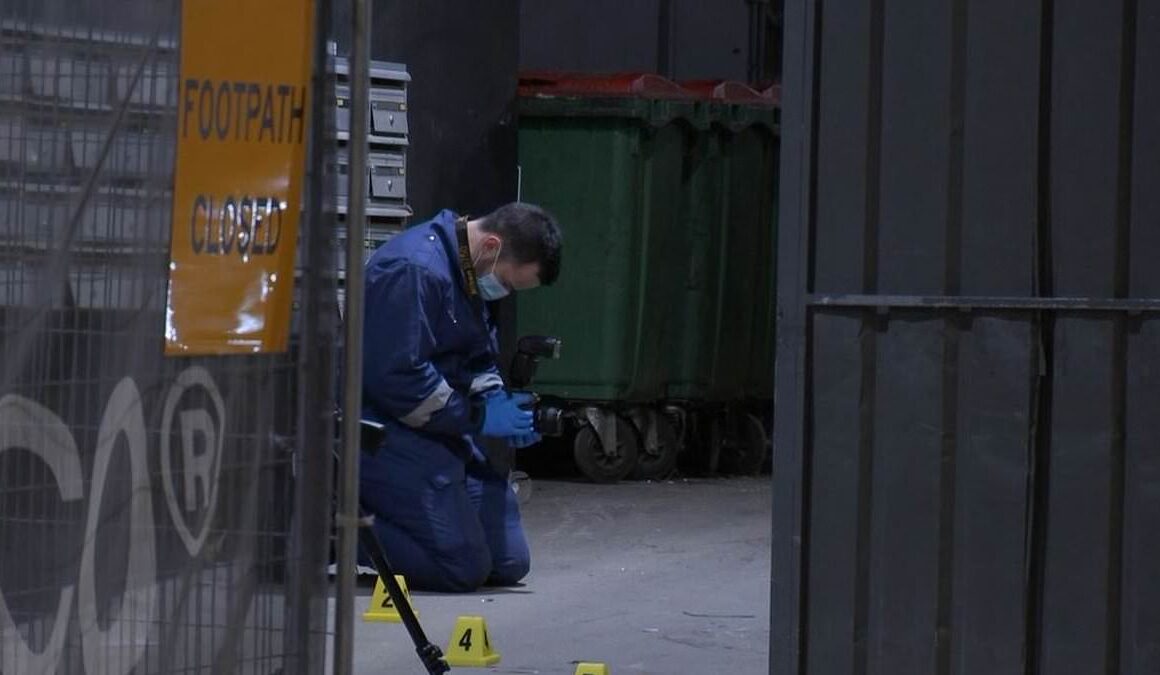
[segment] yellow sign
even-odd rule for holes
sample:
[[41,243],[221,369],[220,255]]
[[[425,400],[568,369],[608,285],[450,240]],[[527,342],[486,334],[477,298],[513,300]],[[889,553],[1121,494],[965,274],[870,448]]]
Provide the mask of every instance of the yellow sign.
[[310,103],[314,0],[185,0],[182,4],[181,64],[178,101],[177,147],[166,324],[166,354],[175,355],[279,352],[287,349]]
[[497,664],[502,657],[492,647],[484,618],[480,616],[458,616],[446,653],[446,663],[453,667],[487,667]]
[[[377,577],[370,604],[363,615],[363,620],[369,622],[385,622],[398,623],[402,622],[402,618],[389,593],[381,577]],[[419,614],[411,602],[408,588],[403,575],[395,575],[395,579],[403,593],[407,603],[412,609],[413,614],[418,618]]]

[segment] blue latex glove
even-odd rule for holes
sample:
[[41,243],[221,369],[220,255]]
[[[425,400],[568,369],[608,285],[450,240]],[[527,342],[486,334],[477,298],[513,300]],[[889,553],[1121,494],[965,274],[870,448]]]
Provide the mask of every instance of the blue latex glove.
[[531,410],[527,410],[520,407],[532,404],[535,399],[531,394],[523,393],[512,394],[504,391],[504,394],[485,398],[484,403],[484,416],[480,434],[484,436],[508,438],[533,433],[533,415]]
[[511,447],[518,449],[523,449],[540,442],[543,438],[539,433],[531,432],[532,433],[522,434],[508,438],[508,442]]

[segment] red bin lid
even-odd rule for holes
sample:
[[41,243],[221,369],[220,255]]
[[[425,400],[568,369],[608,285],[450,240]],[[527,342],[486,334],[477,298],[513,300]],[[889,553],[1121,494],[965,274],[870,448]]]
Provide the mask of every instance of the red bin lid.
[[730,103],[736,103],[770,105],[772,101],[762,93],[741,82],[726,80],[692,80],[681,82],[683,88],[695,94],[700,98],[709,98]]
[[781,101],[781,87],[780,82],[772,85],[761,91],[762,95],[770,100],[776,105],[780,105]]
[[646,73],[628,73],[604,75],[594,75],[545,71],[530,71],[521,74],[519,80],[519,95],[524,96],[544,95],[551,96],[615,97],[634,97],[664,99],[688,99],[692,97],[690,93],[672,81],[658,75]]

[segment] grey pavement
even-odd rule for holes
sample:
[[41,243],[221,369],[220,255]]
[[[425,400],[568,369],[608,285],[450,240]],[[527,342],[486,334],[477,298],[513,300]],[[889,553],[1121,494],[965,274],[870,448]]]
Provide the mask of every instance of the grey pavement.
[[[767,478],[700,479],[596,485],[578,482],[536,480],[523,514],[533,553],[533,569],[522,588],[490,589],[468,595],[411,594],[427,636],[445,650],[458,615],[483,615],[501,662],[490,669],[452,669],[457,672],[572,674],[578,661],[604,662],[613,674],[766,673],[768,668],[769,602],[770,482]],[[358,675],[424,673],[402,624],[366,623],[356,616],[355,671]],[[357,605],[360,615],[370,601],[371,585],[363,581]]]

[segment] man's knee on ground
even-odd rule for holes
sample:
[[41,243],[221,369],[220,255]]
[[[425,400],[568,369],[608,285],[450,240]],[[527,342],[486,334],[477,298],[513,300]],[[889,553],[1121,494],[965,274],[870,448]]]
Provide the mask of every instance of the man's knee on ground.
[[459,593],[472,592],[483,586],[492,570],[491,560],[486,551],[466,550],[459,555],[441,565],[442,569],[435,584],[436,588],[424,589],[446,592],[454,592]]
[[510,586],[518,583],[530,572],[530,556],[522,556],[496,562],[487,581],[490,585],[501,586]]

